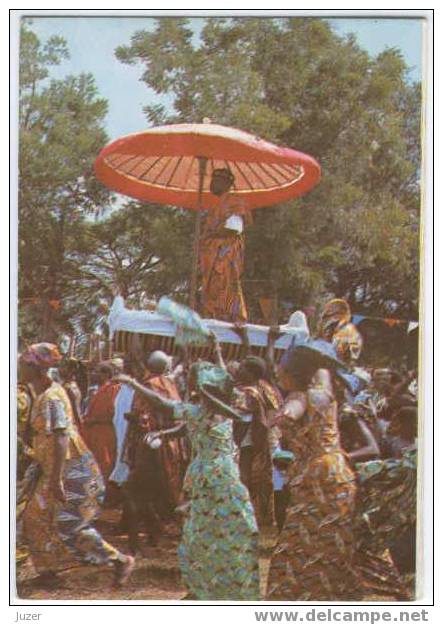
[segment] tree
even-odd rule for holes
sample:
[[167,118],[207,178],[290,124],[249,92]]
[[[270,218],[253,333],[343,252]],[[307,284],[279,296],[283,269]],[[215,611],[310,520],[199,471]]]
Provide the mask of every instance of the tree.
[[322,164],[322,181],[309,195],[288,204],[256,211],[254,225],[248,236],[245,284],[273,283],[280,300],[290,300],[300,307],[319,303],[330,294],[348,297],[355,310],[412,317],[418,315],[418,257],[420,134],[420,86],[407,81],[407,68],[398,49],[387,49],[374,60],[358,46],[354,37],[339,37],[325,20],[317,18],[207,18],[197,41],[186,18],[158,20],[156,30],[136,32],[129,45],[117,47],[116,55],[123,63],[142,64],[144,82],[158,94],[170,96],[173,112],[156,103],[144,107],[151,123],[197,122],[208,116],[215,122],[238,127],[311,154]]
[[58,334],[70,328],[69,315],[64,303],[70,289],[65,270],[68,256],[75,247],[78,232],[88,215],[104,211],[110,199],[109,193],[96,179],[93,172],[93,160],[107,139],[103,124],[107,109],[106,100],[99,98],[93,77],[88,74],[69,76],[62,80],[48,80],[50,66],[62,62],[68,55],[66,43],[62,38],[52,37],[43,45],[25,20],[21,26],[20,43],[19,122],[19,331],[22,338],[29,340],[56,340]]
[[[77,238],[76,248],[71,251],[67,258],[65,274],[70,286],[69,300],[72,318],[76,326],[76,332],[84,336],[93,331],[95,323],[112,299],[114,287],[118,286],[130,307],[143,308],[154,298],[169,293],[180,299],[187,288],[187,281],[190,271],[189,241],[191,237],[192,222],[191,215],[186,211],[174,208],[140,204],[129,200],[121,209],[113,213],[105,219],[85,225]],[[77,307],[80,300],[82,308]]]

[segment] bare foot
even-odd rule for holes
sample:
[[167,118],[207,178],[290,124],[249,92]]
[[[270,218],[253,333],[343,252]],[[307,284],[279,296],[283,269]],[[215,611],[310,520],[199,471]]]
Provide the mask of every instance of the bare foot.
[[125,562],[117,561],[115,565],[115,575],[113,587],[119,588],[125,585],[134,569],[135,565],[135,558],[132,556],[126,556]]

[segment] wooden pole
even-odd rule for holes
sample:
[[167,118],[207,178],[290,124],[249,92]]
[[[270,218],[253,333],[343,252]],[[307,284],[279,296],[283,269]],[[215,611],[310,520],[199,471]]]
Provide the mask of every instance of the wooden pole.
[[199,259],[199,245],[201,226],[201,219],[202,197],[204,181],[207,163],[207,157],[198,156],[199,168],[199,184],[197,206],[197,213],[195,223],[193,250],[191,274],[190,293],[190,306],[192,309],[196,309],[197,284],[198,279]]

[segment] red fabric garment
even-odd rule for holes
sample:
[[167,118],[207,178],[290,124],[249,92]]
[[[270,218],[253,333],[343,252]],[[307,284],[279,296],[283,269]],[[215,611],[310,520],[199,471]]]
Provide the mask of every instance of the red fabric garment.
[[203,316],[232,321],[247,321],[247,311],[241,284],[241,278],[243,271],[245,242],[243,233],[235,236],[224,236],[219,233],[229,216],[242,214],[244,221],[251,220],[241,201],[237,197],[228,194],[220,198],[220,203],[218,207],[209,211],[203,229],[199,250],[200,264],[202,272],[202,300]]
[[[188,460],[186,456],[186,450],[181,438],[166,439],[158,450],[162,475],[157,477],[164,483],[164,490],[162,494],[167,507],[174,508],[179,504],[184,474]],[[164,419],[160,420],[150,405],[140,394],[135,394],[132,412],[139,416],[139,424],[145,432],[156,431],[165,427]],[[155,375],[147,374],[141,382],[144,386],[168,399],[181,401],[175,382],[165,375]],[[173,421],[167,427],[174,426]]]
[[116,457],[116,439],[113,422],[114,412],[114,404],[116,396],[120,388],[119,384],[112,382],[105,382],[91,398],[84,421],[83,428],[84,439],[87,445],[95,457],[100,467],[104,479],[107,480],[114,466]]

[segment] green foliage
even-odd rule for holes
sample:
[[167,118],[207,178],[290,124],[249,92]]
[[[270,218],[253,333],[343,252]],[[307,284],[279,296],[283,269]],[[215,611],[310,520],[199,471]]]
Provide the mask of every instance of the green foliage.
[[186,19],[158,20],[155,32],[138,32],[127,46],[118,47],[116,54],[122,62],[142,64],[145,84],[172,102],[175,111],[169,116],[164,106],[155,103],[144,108],[151,123],[198,122],[207,116],[217,123],[235,126],[313,155],[322,164],[322,183],[308,195],[288,204],[256,211],[254,224],[248,233],[245,284],[249,299],[256,300],[263,290],[275,292],[281,300],[289,300],[301,307],[320,303],[328,295],[346,296],[357,311],[415,317],[418,313],[418,263],[420,128],[420,87],[407,82],[407,67],[398,49],[387,49],[374,60],[358,46],[354,37],[339,37],[325,20],[316,18],[248,18],[206,18],[198,40],[192,36]]
[[166,292],[181,300],[186,291],[190,270],[190,258],[188,246],[192,228],[192,218],[188,212],[170,207],[148,206],[133,202],[129,202],[104,220],[89,224],[82,228],[82,238],[77,240],[76,249],[69,254],[66,273],[71,293],[75,295],[75,301],[82,301],[82,309],[76,311],[77,330],[82,334],[92,331],[94,323],[101,307],[112,300],[114,287],[118,286],[130,306],[143,309],[151,298],[159,297]]
[[71,250],[76,244],[76,233],[88,214],[102,212],[109,200],[109,192],[95,179],[92,162],[107,139],[102,125],[107,109],[107,102],[99,97],[92,75],[69,76],[63,80],[49,80],[49,66],[60,63],[68,54],[65,41],[59,37],[52,38],[43,46],[27,24],[22,23],[20,41],[19,180],[19,271],[20,335],[26,340],[45,339],[54,340],[61,331],[70,329],[69,312],[60,303],[69,295],[69,284],[66,280],[66,261]]
[[[159,101],[149,101],[144,109],[149,123],[201,122],[204,117],[257,134],[269,140],[307,152],[319,161],[323,170],[321,183],[304,198],[255,211],[253,226],[248,230],[244,284],[252,317],[259,317],[258,298],[274,294],[297,307],[320,306],[329,295],[347,296],[355,312],[415,318],[418,314],[421,89],[407,80],[407,69],[399,50],[388,49],[374,59],[358,46],[354,37],[339,37],[325,20],[315,18],[206,18],[197,37],[186,18],[159,19],[154,32],[138,31],[129,42],[115,51],[122,63],[141,64],[143,81],[159,95]],[[93,161],[107,140],[103,127],[108,104],[98,93],[92,75],[84,74],[50,81],[50,68],[69,56],[65,40],[55,37],[42,44],[27,23],[23,23],[20,42],[19,261],[19,333],[26,340],[55,340],[61,332],[83,334],[93,330],[112,298],[112,287],[117,284],[126,292],[130,306],[143,307],[149,298],[166,293],[186,301],[189,283],[194,215],[187,210],[128,202],[112,211],[113,196],[94,178]],[[48,302],[61,302],[59,309]]]

